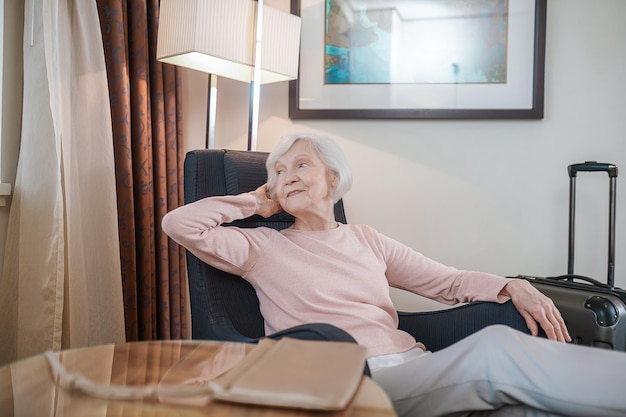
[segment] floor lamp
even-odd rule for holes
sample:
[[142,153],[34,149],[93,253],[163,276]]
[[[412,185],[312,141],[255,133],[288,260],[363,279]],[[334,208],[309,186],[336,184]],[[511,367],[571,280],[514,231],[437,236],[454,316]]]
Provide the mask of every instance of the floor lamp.
[[217,87],[217,77],[225,77],[250,83],[250,92],[248,138],[248,150],[256,150],[258,124],[260,84],[297,79],[300,47],[300,17],[264,5],[262,0],[161,0],[157,44],[157,59],[162,62],[190,68],[209,73],[209,87],[207,105],[207,147],[212,148],[214,144],[215,118]]

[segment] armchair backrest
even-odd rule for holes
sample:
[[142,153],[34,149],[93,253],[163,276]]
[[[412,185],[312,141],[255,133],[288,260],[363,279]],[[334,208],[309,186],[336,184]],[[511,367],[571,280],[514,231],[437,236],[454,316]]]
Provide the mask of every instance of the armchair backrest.
[[[260,312],[258,299],[252,286],[242,278],[219,270],[206,264],[187,251],[187,263],[192,321],[192,335],[194,339],[204,339],[242,341],[250,341],[264,335],[263,317]],[[262,152],[202,149],[191,151],[186,155],[184,166],[184,200],[186,204],[208,196],[233,195],[254,190],[267,181],[265,165],[268,153]],[[293,216],[283,212],[266,219],[256,215],[233,223],[239,227],[253,227],[264,226],[280,230],[290,226],[293,222]],[[335,205],[335,216],[337,221],[346,223],[342,200]]]

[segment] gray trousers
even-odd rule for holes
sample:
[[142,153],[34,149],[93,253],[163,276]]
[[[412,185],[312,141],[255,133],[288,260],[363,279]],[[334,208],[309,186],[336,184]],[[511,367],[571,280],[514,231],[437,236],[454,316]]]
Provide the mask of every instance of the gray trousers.
[[563,416],[605,417],[626,416],[626,353],[555,342],[530,336],[502,325],[488,327],[438,352],[424,354],[399,365],[372,370],[372,377],[389,395],[399,416],[427,417],[432,416],[522,416],[526,417]]

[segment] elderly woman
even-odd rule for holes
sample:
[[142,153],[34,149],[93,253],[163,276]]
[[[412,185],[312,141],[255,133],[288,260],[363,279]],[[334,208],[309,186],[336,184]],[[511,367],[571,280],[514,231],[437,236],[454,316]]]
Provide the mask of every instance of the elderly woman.
[[[459,270],[436,262],[365,225],[344,225],[335,220],[333,206],[351,187],[352,177],[345,156],[335,142],[328,138],[308,134],[284,137],[267,160],[268,183],[251,192],[233,196],[210,197],[176,209],[166,215],[161,226],[167,234],[207,263],[248,280],[256,290],[268,334],[306,323],[329,323],[346,331],[368,350],[368,361],[373,377],[387,392],[400,416],[422,416],[465,415],[472,410],[503,410],[521,415],[618,416],[626,416],[626,403],[621,392],[626,385],[626,354],[564,344],[571,340],[563,320],[553,302],[524,280],[508,279],[484,273]],[[510,299],[525,319],[531,334],[536,335],[540,326],[551,340],[533,337],[502,326],[491,326],[443,350],[433,353],[407,333],[397,329],[398,317],[389,295],[389,286],[401,288],[448,304],[481,300],[501,303]],[[296,218],[291,228],[280,231],[267,228],[243,229],[221,225],[256,214],[268,217],[282,210]]]

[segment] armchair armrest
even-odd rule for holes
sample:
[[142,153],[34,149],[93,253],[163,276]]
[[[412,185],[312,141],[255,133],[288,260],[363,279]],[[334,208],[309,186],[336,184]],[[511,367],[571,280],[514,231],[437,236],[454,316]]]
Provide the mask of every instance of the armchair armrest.
[[[442,349],[481,329],[490,325],[503,324],[526,333],[530,334],[525,321],[511,301],[501,304],[490,302],[475,302],[445,310],[421,312],[399,312],[399,328],[407,332],[425,345],[427,349],[434,352]],[[545,332],[541,331],[539,336],[546,337]]]

